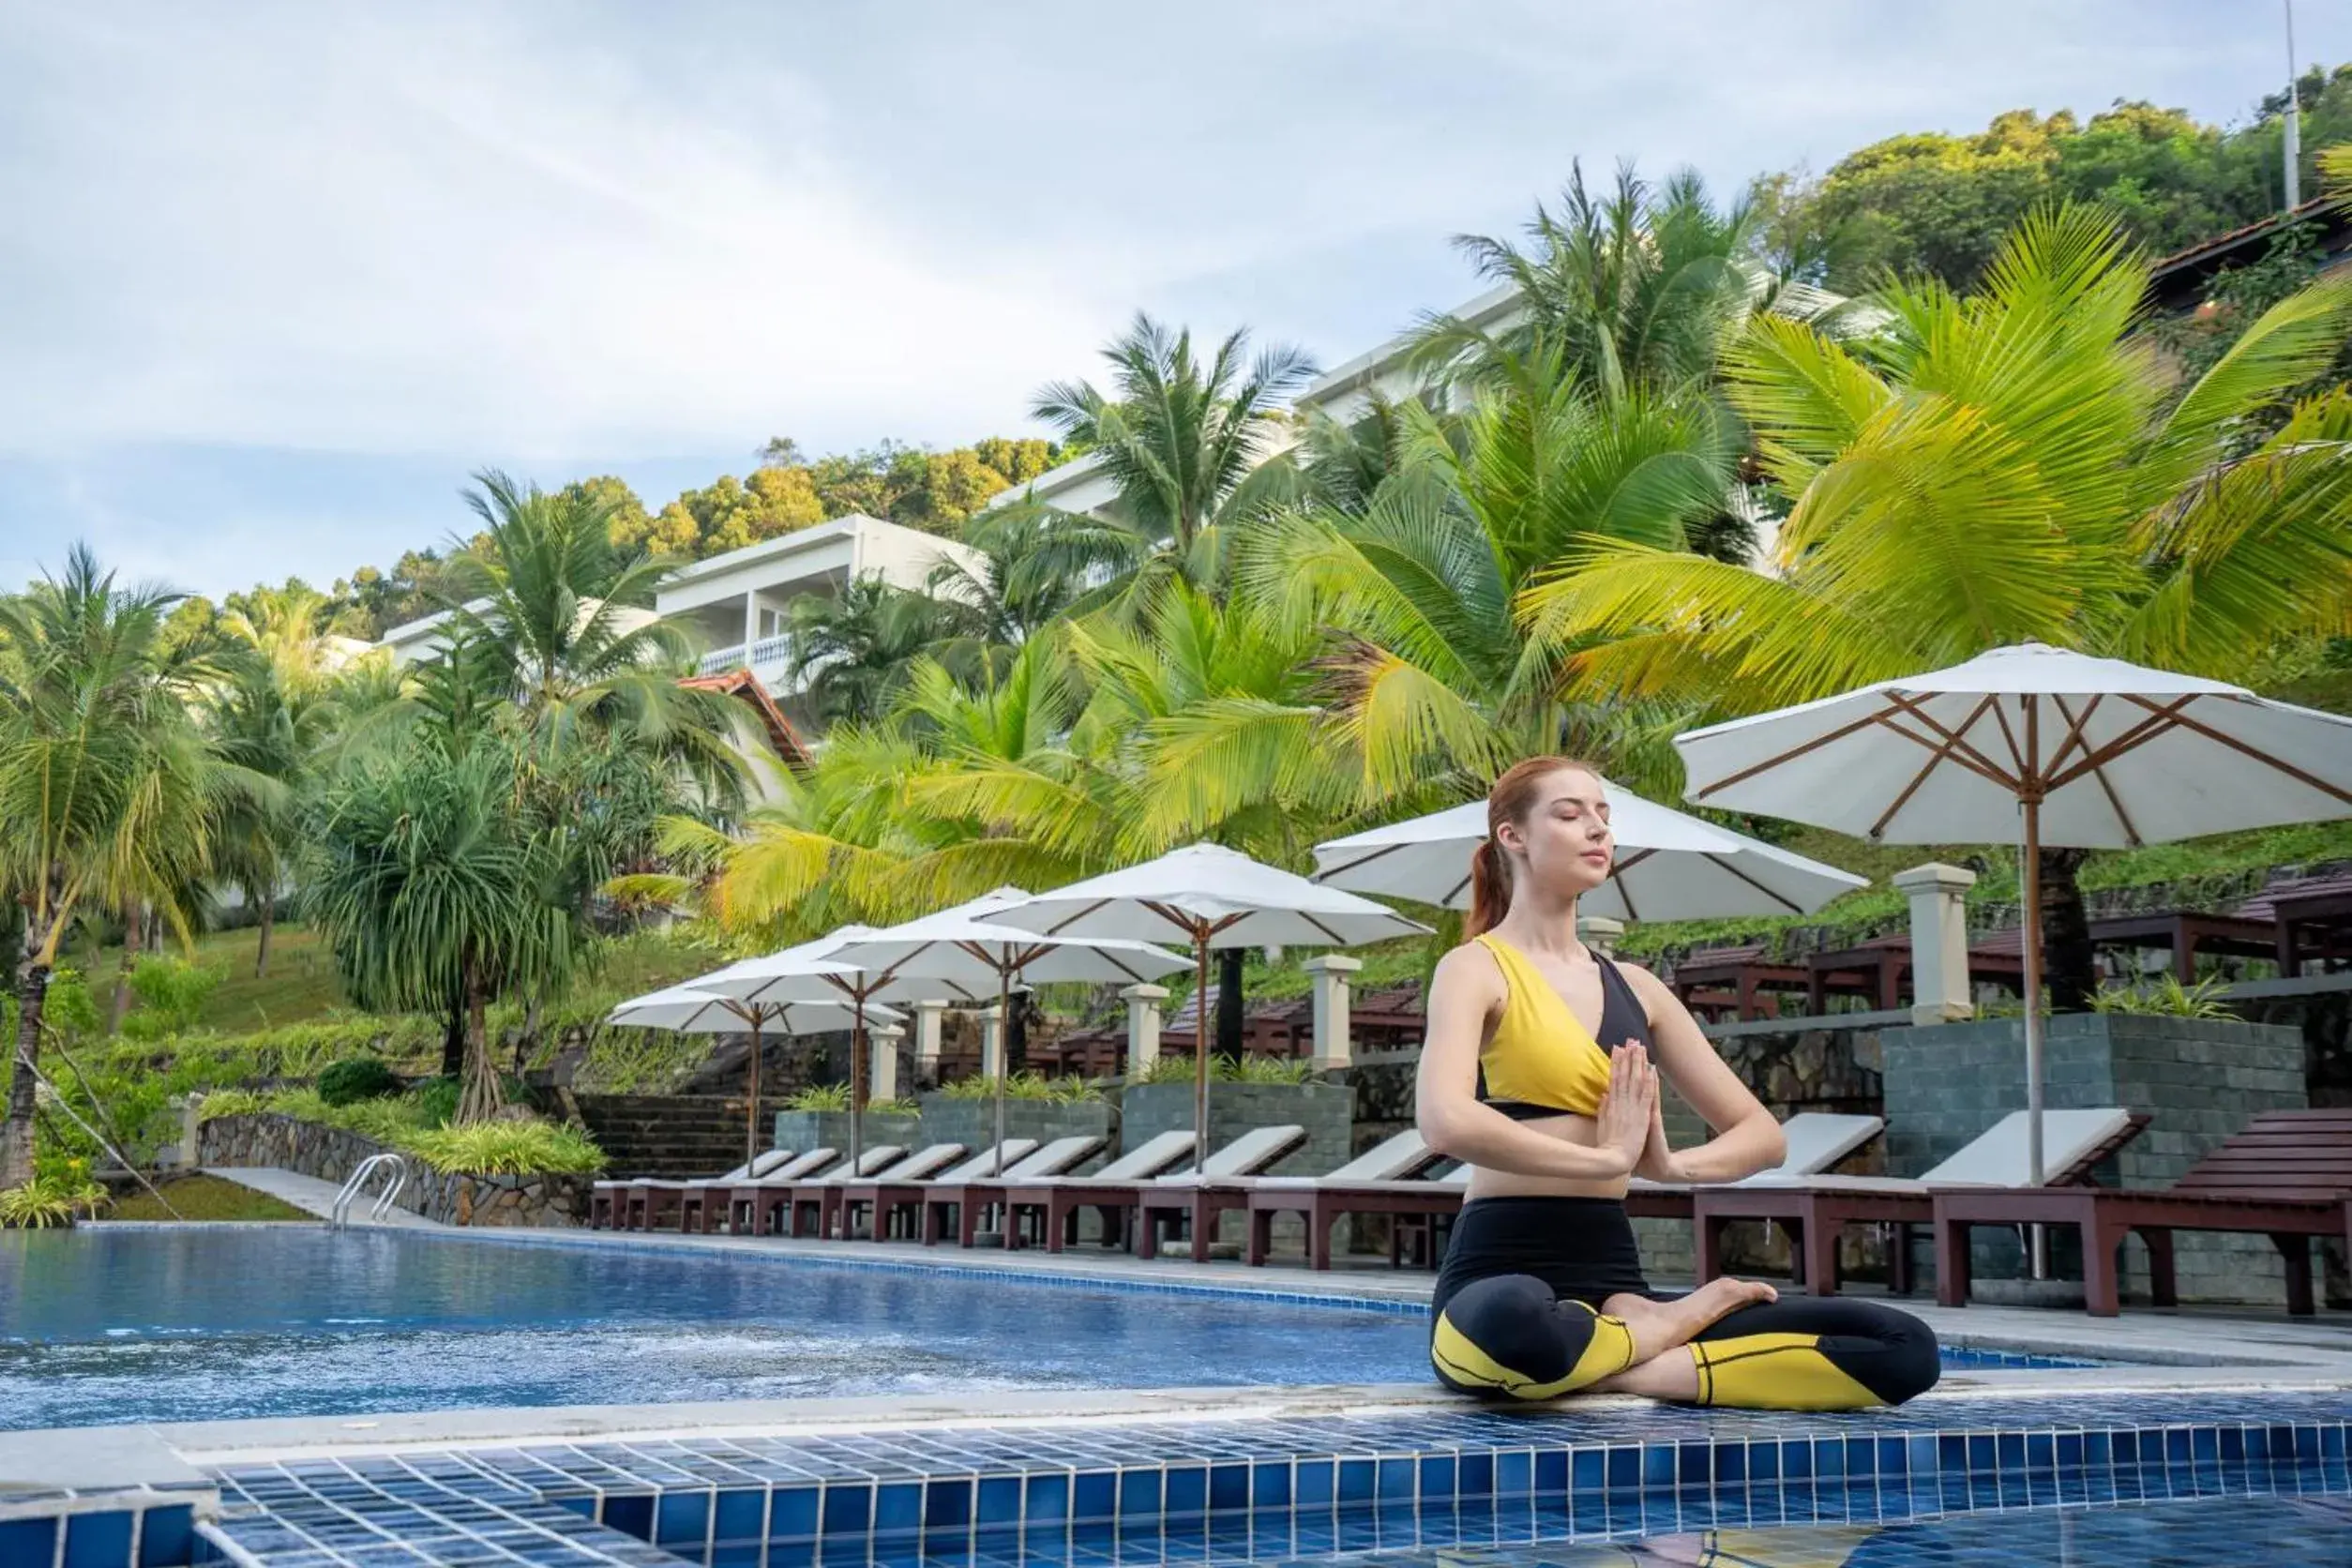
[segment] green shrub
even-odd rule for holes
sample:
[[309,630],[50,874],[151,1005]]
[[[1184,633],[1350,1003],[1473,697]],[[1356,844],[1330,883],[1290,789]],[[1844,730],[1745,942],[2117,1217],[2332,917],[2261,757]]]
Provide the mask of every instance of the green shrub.
[[124,1018],[123,1032],[134,1039],[155,1040],[193,1030],[210,995],[225,978],[225,970],[203,968],[179,957],[150,956],[139,959],[129,978],[129,987],[141,1003],[139,1010]]
[[571,1128],[535,1122],[493,1121],[460,1127],[424,1131],[412,1135],[407,1146],[436,1171],[447,1174],[591,1174],[603,1168],[606,1157],[593,1140]]
[[[1211,1059],[1210,1075],[1213,1081],[1279,1084],[1304,1084],[1314,1080],[1315,1069],[1307,1060],[1250,1057],[1238,1062],[1229,1057],[1218,1056]],[[1195,1059],[1188,1055],[1158,1058],[1145,1080],[1150,1083],[1194,1082],[1196,1076]]]
[[198,1107],[198,1118],[200,1123],[226,1116],[257,1114],[269,1109],[269,1096],[257,1092],[242,1090],[224,1090],[204,1093]]
[[95,1215],[112,1203],[111,1196],[103,1186],[84,1179],[79,1182],[38,1175],[33,1181],[0,1191],[0,1227],[44,1229],[71,1226],[80,1214]]
[[437,1077],[418,1084],[412,1093],[426,1125],[432,1127],[445,1126],[454,1119],[462,1095],[462,1083],[458,1078]]
[[2144,988],[2121,984],[2103,988],[2089,1000],[2092,1010],[2098,1013],[2195,1018],[2226,1018],[2236,1017],[2218,995],[2226,982],[2215,977],[2185,987],[2176,975],[2166,974],[2152,986]]
[[912,1098],[902,1097],[887,1100],[869,1100],[867,1108],[870,1114],[910,1116],[920,1114],[920,1104]]
[[852,1098],[848,1085],[809,1085],[784,1100],[783,1108],[792,1111],[812,1112],[848,1111]]
[[328,1064],[317,1077],[316,1087],[319,1096],[328,1107],[341,1107],[399,1094],[403,1087],[400,1079],[380,1058],[357,1057]]
[[[1024,1071],[1011,1075],[1003,1083],[1006,1099],[1066,1104],[1090,1103],[1103,1099],[1102,1090],[1084,1079],[1068,1077],[1049,1078],[1037,1071]],[[943,1085],[940,1092],[946,1097],[958,1100],[992,1100],[996,1093],[996,1081],[991,1078],[976,1075]]]

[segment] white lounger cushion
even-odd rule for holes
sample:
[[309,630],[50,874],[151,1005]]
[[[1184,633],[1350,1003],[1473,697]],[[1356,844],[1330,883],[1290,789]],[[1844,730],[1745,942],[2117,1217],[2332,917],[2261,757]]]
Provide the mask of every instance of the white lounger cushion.
[[1205,1159],[1199,1174],[1208,1179],[1256,1175],[1306,1141],[1305,1128],[1294,1123],[1251,1129]]
[[817,1173],[837,1161],[837,1151],[828,1147],[821,1147],[810,1151],[776,1168],[765,1176],[756,1180],[756,1185],[785,1185]]
[[1063,1175],[1099,1151],[1105,1139],[1097,1135],[1080,1135],[1053,1139],[1007,1168],[1007,1177],[1023,1178]]
[[[967,1146],[957,1142],[944,1142],[928,1146],[880,1172],[878,1179],[892,1182],[924,1182],[931,1179],[941,1170],[967,1154]],[[850,1179],[843,1177],[826,1177],[818,1180],[845,1183]]]
[[1320,1184],[1357,1186],[1366,1184],[1408,1181],[1443,1158],[1429,1148],[1417,1131],[1410,1129],[1391,1137],[1373,1149],[1321,1176],[1273,1176],[1230,1179],[1230,1184],[1246,1186],[1254,1190],[1308,1188]]
[[[1882,1117],[1802,1111],[1782,1123],[1788,1153],[1779,1166],[1725,1185],[1775,1184],[1791,1178],[1809,1177],[1822,1173],[1878,1135],[1885,1128]],[[1692,1187],[1682,1184],[1660,1184],[1635,1177],[1628,1185],[1635,1191],[1689,1192]]]
[[1161,1174],[1171,1166],[1191,1156],[1195,1136],[1190,1130],[1172,1130],[1154,1137],[1138,1148],[1115,1159],[1085,1180],[1114,1182],[1143,1180]]
[[986,1178],[993,1168],[1013,1169],[1037,1147],[1036,1140],[1025,1138],[1008,1138],[1003,1141],[1001,1163],[994,1148],[983,1151],[937,1179],[940,1184],[959,1184]]
[[[1916,1179],[1829,1176],[1753,1178],[1752,1184],[1807,1186],[1834,1190],[1923,1194],[1935,1185],[2028,1186],[2028,1112],[2015,1110],[1944,1161]],[[2082,1110],[2044,1110],[2044,1179],[2067,1172],[2103,1144],[2121,1134],[2130,1123],[2130,1113],[2118,1108]]]

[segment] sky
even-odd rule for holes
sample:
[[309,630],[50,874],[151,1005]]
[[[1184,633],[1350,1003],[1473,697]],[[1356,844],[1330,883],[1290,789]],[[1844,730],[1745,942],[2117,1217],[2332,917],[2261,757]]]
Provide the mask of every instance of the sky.
[[[467,475],[492,466],[548,484],[614,472],[656,505],[789,435],[811,452],[1038,432],[1026,410],[1040,384],[1098,371],[1097,350],[1139,309],[1214,335],[1243,325],[1334,364],[1477,291],[1449,236],[1509,231],[1582,159],[1591,171],[1631,158],[1652,175],[1687,163],[1726,195],[1760,171],[1831,164],[1851,148],[1902,129],[1971,130],[2006,108],[2095,110],[2128,96],[2237,122],[2286,75],[2278,0],[1648,0],[1636,7],[1497,0],[1472,8],[1374,0],[1187,0],[1183,6],[973,5],[965,0],[271,4],[269,0],[0,1],[0,585],[23,581],[84,539],[124,574],[213,596],[295,573],[321,584],[464,530]],[[2352,60],[2352,0],[2299,0],[2302,62]]]

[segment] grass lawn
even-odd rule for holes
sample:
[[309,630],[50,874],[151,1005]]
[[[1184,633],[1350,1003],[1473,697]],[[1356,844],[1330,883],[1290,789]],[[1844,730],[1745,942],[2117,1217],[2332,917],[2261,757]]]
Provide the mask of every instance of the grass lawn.
[[[159,1184],[159,1190],[182,1220],[256,1221],[311,1220],[317,1217],[268,1195],[214,1176],[196,1174]],[[116,1203],[107,1215],[113,1220],[169,1221],[174,1217],[143,1188]]]
[[[165,956],[189,957],[200,966],[222,972],[223,977],[199,1015],[199,1025],[224,1033],[237,1033],[309,1020],[347,1005],[328,951],[313,931],[280,920],[273,932],[268,974],[257,979],[253,972],[258,931],[249,927],[198,935],[191,953],[167,938]],[[81,971],[102,1010],[111,997],[122,957],[119,945],[96,949],[75,947],[68,961]]]

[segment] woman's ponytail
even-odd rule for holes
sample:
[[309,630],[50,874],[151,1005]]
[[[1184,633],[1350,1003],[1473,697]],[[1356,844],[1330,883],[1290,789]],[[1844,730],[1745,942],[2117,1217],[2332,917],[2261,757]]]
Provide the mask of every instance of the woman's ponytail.
[[1495,927],[1508,909],[1510,900],[1510,876],[1507,859],[1491,836],[1472,852],[1470,876],[1470,906],[1464,919],[1463,935],[1467,941]]

